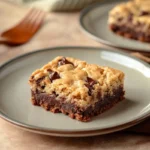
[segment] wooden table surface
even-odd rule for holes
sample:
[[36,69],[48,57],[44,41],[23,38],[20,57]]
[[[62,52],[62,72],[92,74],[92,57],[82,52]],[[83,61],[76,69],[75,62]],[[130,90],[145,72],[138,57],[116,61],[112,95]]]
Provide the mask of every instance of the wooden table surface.
[[[132,150],[146,150],[150,149],[150,136],[142,134],[137,134],[130,132],[125,131],[120,133],[115,133],[108,135],[84,138],[64,138],[54,137],[39,135],[22,130],[11,125],[4,120],[0,119],[0,150],[24,150],[28,149],[33,150],[49,150],[47,149],[56,150],[70,150],[70,149],[74,150],[78,149],[101,150],[101,149],[108,150],[127,150],[125,149]],[[32,51],[43,48],[58,46],[96,46],[100,47],[102,45],[90,39],[83,34],[80,30],[78,20],[79,16],[79,12],[74,12],[72,13],[50,13],[48,14],[44,25],[32,39],[27,43],[23,45],[17,46],[0,45],[0,63],[3,63],[8,60],[16,56]],[[24,8],[14,5],[9,4],[1,0],[0,3],[0,32],[1,32],[13,26],[27,13],[28,9]],[[149,128],[150,121],[145,121],[144,123],[128,130],[136,131],[140,132],[145,130],[150,132],[150,126]]]

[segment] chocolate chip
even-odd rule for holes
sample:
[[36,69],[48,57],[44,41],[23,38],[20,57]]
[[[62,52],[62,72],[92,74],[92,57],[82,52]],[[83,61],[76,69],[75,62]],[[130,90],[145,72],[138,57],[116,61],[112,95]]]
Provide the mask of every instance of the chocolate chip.
[[64,65],[67,64],[72,64],[74,67],[74,64],[73,63],[68,61],[64,56],[62,59],[58,61],[58,66]]
[[87,82],[88,82],[90,86],[92,86],[97,83],[96,81],[91,78],[87,77]]
[[92,87],[87,83],[84,85],[89,89],[88,93],[91,97],[92,94],[92,91],[93,87]]
[[37,85],[40,85],[40,83],[45,77],[44,76],[42,77],[37,80],[36,81]]
[[92,93],[92,92],[94,84],[98,83],[97,82],[91,78],[87,77],[87,83],[84,85],[89,89],[88,93],[91,97]]
[[52,81],[60,78],[60,77],[58,73],[56,72],[51,72],[49,76],[49,77],[51,81],[52,82],[54,82]]
[[50,69],[47,69],[47,71],[51,73],[52,72],[54,72]]
[[119,27],[115,25],[111,25],[110,27],[112,31],[113,30],[115,32],[117,32],[119,29]]
[[59,95],[54,91],[51,93],[56,96],[54,97],[57,97]]
[[60,77],[58,73],[50,69],[47,69],[47,70],[49,73],[49,77],[51,81],[52,82],[54,82],[52,81],[60,78]]
[[46,88],[44,87],[46,86],[41,86],[42,89]]
[[140,14],[140,16],[150,15],[150,12],[144,11],[143,10]]
[[117,19],[119,22],[123,20],[123,18],[121,17]]

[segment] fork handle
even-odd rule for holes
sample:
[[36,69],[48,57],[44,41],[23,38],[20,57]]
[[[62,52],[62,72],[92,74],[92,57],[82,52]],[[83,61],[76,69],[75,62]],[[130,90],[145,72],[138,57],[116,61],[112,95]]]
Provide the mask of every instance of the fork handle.
[[12,45],[16,45],[12,43],[8,40],[4,38],[3,39],[0,35],[0,44],[2,44],[9,45],[7,44]]
[[0,37],[0,44],[6,44],[7,42],[4,38]]
[[0,44],[7,44],[7,42],[5,41],[0,41]]

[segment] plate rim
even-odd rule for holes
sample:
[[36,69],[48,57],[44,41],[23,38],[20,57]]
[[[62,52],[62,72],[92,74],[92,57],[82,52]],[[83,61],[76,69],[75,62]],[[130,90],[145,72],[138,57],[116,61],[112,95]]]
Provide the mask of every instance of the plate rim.
[[[115,44],[112,42],[110,42],[101,38],[100,38],[92,33],[92,32],[87,29],[86,28],[84,24],[84,20],[83,22],[85,16],[91,11],[98,7],[102,4],[110,3],[112,2],[116,2],[118,1],[119,3],[119,0],[112,0],[111,2],[109,1],[105,1],[103,0],[103,1],[95,3],[83,9],[80,13],[79,19],[78,20],[81,31],[87,35],[87,36],[96,41],[102,44],[109,46],[113,48],[116,48],[124,50],[132,51],[136,51],[148,53],[150,52],[150,50],[145,50],[137,48],[137,49],[126,47],[122,47],[121,45]],[[120,3],[124,1],[126,0],[121,0]]]
[[[140,117],[126,123],[120,124],[122,125],[118,125],[111,127],[109,127],[101,129],[96,129],[74,130],[60,130],[54,129],[56,130],[40,127],[34,126],[21,122],[15,120],[8,116],[4,114],[0,110],[0,118],[1,118],[10,123],[16,126],[20,127],[29,131],[35,132],[37,133],[50,135],[55,136],[61,136],[74,137],[83,136],[98,135],[110,133],[124,129],[125,129],[132,126],[137,124],[144,120],[148,117],[150,116],[150,114],[145,114],[145,116]],[[117,53],[127,56],[132,59],[136,60],[144,65],[145,67],[150,68],[149,64],[148,64],[143,61],[139,59],[134,56],[129,55],[128,53],[117,50],[113,50],[102,47],[98,47],[76,46],[62,46],[58,47],[55,47],[45,48],[29,52],[17,56],[7,61],[0,65],[0,71],[6,66],[19,59],[27,56],[30,55],[45,51],[57,50],[74,49],[86,49],[93,50],[91,49],[102,51],[100,50]]]

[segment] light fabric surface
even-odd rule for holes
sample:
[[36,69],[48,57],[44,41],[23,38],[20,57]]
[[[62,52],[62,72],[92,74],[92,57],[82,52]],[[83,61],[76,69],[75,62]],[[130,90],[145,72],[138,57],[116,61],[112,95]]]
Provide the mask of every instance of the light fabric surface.
[[[0,150],[61,150],[150,150],[150,137],[143,134],[123,133],[114,133],[112,134],[93,137],[81,138],[63,138],[55,137],[40,135],[25,131],[15,127],[7,122],[0,118]],[[64,45],[75,46],[103,46],[100,44],[92,40],[84,35],[81,31],[79,27],[78,20],[79,14],[78,12],[70,13],[55,13],[51,12],[53,13],[49,13],[44,25],[36,35],[30,41],[23,45],[17,46],[11,46],[0,44],[0,64],[16,56],[35,50],[50,47],[60,46]],[[13,26],[20,20],[21,20],[28,10],[22,8],[14,5],[7,4],[5,0],[0,0],[0,26],[1,24],[0,32],[1,32]],[[141,131],[147,128],[148,131],[150,131],[148,123],[141,127]]]
[[15,127],[0,119],[0,150],[52,150],[149,150],[150,148],[150,136],[140,135],[128,133],[117,133],[106,135],[92,137],[78,138],[70,138],[54,137],[42,135],[37,134],[29,132],[16,128]]
[[101,1],[103,0],[8,0],[10,1],[25,5],[26,6],[32,7],[36,7],[42,9],[46,11],[68,11],[81,9],[86,6],[95,2]]

